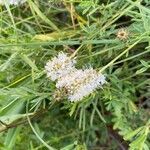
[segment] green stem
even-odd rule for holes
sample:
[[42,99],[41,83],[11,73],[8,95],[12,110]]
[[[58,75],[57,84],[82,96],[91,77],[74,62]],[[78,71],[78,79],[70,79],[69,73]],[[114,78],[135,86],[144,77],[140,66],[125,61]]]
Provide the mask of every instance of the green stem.
[[48,145],[39,135],[34,128],[29,117],[28,110],[29,101],[27,101],[26,110],[27,119],[32,130],[36,136],[41,142],[42,144],[43,142],[44,146],[48,148],[48,150],[55,150],[55,149]]
[[[143,39],[141,38],[138,39],[140,40],[138,40],[130,46],[116,57],[106,65],[101,69],[100,70],[99,72],[102,72],[106,69],[112,65],[113,65],[113,63],[121,57],[131,49],[138,43]],[[140,36],[141,37],[145,34],[145,33]]]

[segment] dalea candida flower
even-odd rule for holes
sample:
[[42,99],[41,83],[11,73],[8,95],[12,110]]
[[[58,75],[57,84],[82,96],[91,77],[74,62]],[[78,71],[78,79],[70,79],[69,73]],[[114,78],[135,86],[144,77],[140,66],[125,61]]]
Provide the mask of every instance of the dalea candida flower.
[[25,0],[0,0],[0,5],[5,5],[7,3],[9,5],[18,5],[23,3],[27,1]]
[[82,99],[95,91],[96,89],[101,88],[102,88],[102,86],[105,82],[105,76],[98,72],[92,68],[88,69],[87,69],[83,71],[84,73],[85,74],[83,79],[78,82],[78,88],[76,88],[73,86],[72,90],[68,98],[69,98],[69,100],[73,102],[76,101],[82,100]]
[[62,52],[60,52],[57,57],[52,58],[46,65],[45,67],[47,74],[47,75],[52,81],[56,81],[55,80],[60,78],[66,75],[70,74],[70,72],[72,72],[75,68],[74,66],[76,62],[75,59],[72,59]]
[[69,100],[69,101],[74,102],[82,100],[82,99],[95,91],[96,89],[101,88],[102,88],[102,85],[106,82],[105,80],[105,76],[94,69],[92,67],[84,69],[76,69],[74,65],[75,65],[76,61],[73,59],[72,59],[65,54],[61,52],[62,53],[59,53],[57,57],[55,57],[47,63],[45,67],[47,72],[48,78],[49,76],[51,80],[56,81],[56,88],[59,90],[65,90],[67,96]]
[[105,80],[105,76],[98,72],[92,68],[88,68],[90,69],[81,70],[77,70],[66,76],[62,78],[60,78],[56,84],[56,87],[59,88],[65,88],[67,91],[68,95],[68,99],[72,102],[78,101],[83,99],[85,97],[94,92],[97,88],[101,88],[104,83],[106,82]]

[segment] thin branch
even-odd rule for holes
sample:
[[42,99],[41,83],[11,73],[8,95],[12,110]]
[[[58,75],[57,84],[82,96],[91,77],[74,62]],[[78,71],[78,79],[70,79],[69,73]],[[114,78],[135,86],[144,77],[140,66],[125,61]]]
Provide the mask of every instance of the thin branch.
[[[20,125],[25,124],[23,125],[28,124],[28,120],[26,119],[24,120],[23,120],[15,122],[8,124],[5,123],[1,121],[0,122],[2,125],[1,127],[0,125],[0,133],[6,131],[11,128],[15,128]],[[42,109],[37,112],[32,116],[31,117],[30,119],[37,119],[41,117],[41,115],[42,115],[48,111],[48,109]]]
[[128,150],[128,146],[129,147],[127,142],[125,142],[121,136],[114,130],[112,130],[114,129],[110,126],[107,127],[109,135],[112,139],[116,141],[116,142],[120,148],[120,150]]

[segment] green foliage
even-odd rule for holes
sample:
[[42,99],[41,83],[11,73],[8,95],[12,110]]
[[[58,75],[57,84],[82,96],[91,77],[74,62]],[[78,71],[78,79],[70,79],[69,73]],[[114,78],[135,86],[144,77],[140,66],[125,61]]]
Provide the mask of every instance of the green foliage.
[[[26,149],[33,150],[57,149],[66,150],[81,150],[112,149],[149,150],[150,144],[150,122],[149,118],[150,104],[150,72],[150,44],[150,2],[147,0],[138,0],[134,1],[128,0],[104,0],[100,1],[96,0],[35,0],[27,0],[27,2],[19,6],[8,5],[0,6],[0,101],[0,150],[22,150]],[[77,58],[77,69],[86,64],[90,65],[105,74],[107,82],[103,87],[81,101],[73,103],[69,102],[63,95],[56,90],[55,83],[49,80],[46,76],[44,68],[47,61],[56,55],[59,51],[63,51]],[[123,41],[117,37],[120,28],[124,28],[128,35]]]

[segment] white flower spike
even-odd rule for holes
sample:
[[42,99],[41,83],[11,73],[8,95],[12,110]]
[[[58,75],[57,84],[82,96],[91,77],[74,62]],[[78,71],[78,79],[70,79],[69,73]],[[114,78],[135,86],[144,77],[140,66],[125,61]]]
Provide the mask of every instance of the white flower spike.
[[70,92],[68,98],[71,102],[73,102],[81,100],[85,97],[94,92],[97,88],[101,88],[104,83],[105,83],[105,79],[104,75],[101,75],[103,74],[97,72],[92,68],[88,69],[87,69],[83,71],[81,78],[75,80],[77,81],[74,83],[73,84],[70,88]]
[[62,52],[60,52],[57,57],[52,58],[52,60],[51,60],[46,64],[45,68],[47,72],[47,76],[53,81],[55,81],[55,80],[60,78],[66,75],[70,74],[70,72],[71,72],[75,69],[74,65],[76,62],[75,60],[68,57],[67,55]]

